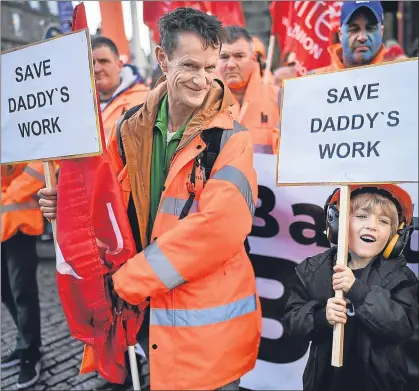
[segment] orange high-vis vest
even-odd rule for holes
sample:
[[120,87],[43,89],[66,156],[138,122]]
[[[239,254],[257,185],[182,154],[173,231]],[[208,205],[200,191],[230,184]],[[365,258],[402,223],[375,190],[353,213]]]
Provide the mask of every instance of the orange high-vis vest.
[[145,85],[140,83],[137,83],[122,93],[113,100],[101,113],[104,127],[105,139],[108,140],[110,135],[111,130],[113,127],[126,111],[135,106],[144,103],[149,90]]
[[[329,46],[328,51],[330,55],[331,61],[331,65],[321,68],[315,69],[310,73],[317,74],[321,74],[333,72],[339,70],[345,69],[345,66],[342,61],[342,51],[343,53],[342,45],[339,43]],[[384,57],[386,53],[385,45],[381,45],[381,47],[374,59],[370,63],[371,65],[380,63],[384,61]]]
[[39,208],[37,194],[38,190],[45,186],[45,180],[42,162],[32,162],[12,165],[2,165],[1,170],[2,197],[1,202],[1,242],[6,241],[20,231],[27,235],[37,236],[43,233],[44,225],[43,217]]
[[[135,206],[143,251],[127,261],[113,276],[115,290],[121,298],[132,304],[140,304],[150,296],[150,372],[151,390],[213,390],[235,381],[253,368],[256,362],[261,334],[261,310],[256,288],[254,270],[244,248],[245,237],[250,233],[257,197],[257,180],[253,165],[253,147],[250,133],[231,118],[230,107],[233,102],[231,94],[220,81],[215,81],[203,104],[189,123],[173,156],[161,199],[150,242],[146,241],[149,211],[151,154],[154,122],[161,100],[167,92],[167,83],[163,80],[150,93],[144,106],[130,118],[119,125],[127,163],[119,175],[126,202],[131,194]],[[199,156],[206,146],[200,134],[212,128],[223,129],[219,154],[210,176],[204,184],[204,171],[200,165]],[[118,141],[115,131],[108,147],[116,168],[123,168]],[[196,194],[188,216],[179,221],[180,214],[190,195],[189,191]],[[191,187],[190,177],[195,163],[195,186]]]
[[274,130],[279,125],[279,108],[278,104],[279,88],[270,84],[264,84],[261,76],[259,67],[256,67],[249,80],[241,107],[238,101],[235,98],[235,103],[232,109],[233,117],[241,124],[249,130],[252,136],[254,147],[254,152],[259,153],[264,153],[273,154]]

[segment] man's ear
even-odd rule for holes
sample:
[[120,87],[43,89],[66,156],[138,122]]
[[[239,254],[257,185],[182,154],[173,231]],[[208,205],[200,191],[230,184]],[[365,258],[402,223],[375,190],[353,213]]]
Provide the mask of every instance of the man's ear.
[[167,71],[167,62],[168,60],[167,55],[161,46],[157,46],[155,49],[155,55],[161,69],[163,73],[166,73]]
[[121,72],[124,65],[123,61],[120,59],[118,59],[117,64],[117,65],[120,70]]

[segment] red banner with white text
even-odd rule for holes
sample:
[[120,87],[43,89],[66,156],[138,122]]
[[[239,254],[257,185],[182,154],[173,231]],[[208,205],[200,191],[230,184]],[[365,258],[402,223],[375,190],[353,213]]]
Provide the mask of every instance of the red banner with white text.
[[342,2],[320,1],[283,1],[279,2],[272,2],[270,8],[272,20],[272,33],[277,35],[283,57],[289,53],[293,53],[296,60],[296,70],[298,75],[305,75],[310,70],[329,65],[330,63],[330,56],[327,50],[331,42],[332,33],[336,30],[336,20],[339,20],[340,10]]

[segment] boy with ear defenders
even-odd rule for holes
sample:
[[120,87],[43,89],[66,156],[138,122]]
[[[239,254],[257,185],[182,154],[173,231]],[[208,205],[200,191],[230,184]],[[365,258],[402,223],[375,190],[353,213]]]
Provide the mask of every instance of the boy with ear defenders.
[[[284,316],[282,320],[286,337],[306,338],[311,341],[310,353],[303,377],[303,390],[338,391],[406,390],[407,368],[402,348],[418,327],[418,279],[408,267],[402,252],[413,229],[411,225],[413,208],[409,194],[396,185],[351,186],[348,248],[348,266],[336,265],[336,246],[303,261],[296,268],[296,280],[287,303]],[[328,199],[325,206],[327,235],[330,242],[337,245],[339,209],[339,188]],[[345,323],[344,336],[343,366],[339,368],[331,367],[333,327],[337,323]],[[335,297],[334,290],[343,290],[346,301]]]

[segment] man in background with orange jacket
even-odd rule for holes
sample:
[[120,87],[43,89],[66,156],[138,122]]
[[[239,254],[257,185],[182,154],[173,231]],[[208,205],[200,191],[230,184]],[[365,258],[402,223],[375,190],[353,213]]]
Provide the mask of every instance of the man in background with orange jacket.
[[1,299],[9,311],[17,327],[16,348],[1,359],[1,369],[10,368],[20,363],[20,371],[17,384],[18,389],[30,387],[38,380],[40,373],[40,347],[41,343],[40,328],[40,309],[36,274],[37,266],[36,237],[43,233],[44,223],[42,214],[39,209],[36,195],[39,189],[45,185],[42,163],[37,162],[1,166],[1,182],[2,186],[1,209]]
[[232,92],[235,102],[232,111],[233,117],[251,132],[254,146],[254,152],[272,154],[274,129],[279,121],[278,88],[268,83],[264,84],[256,57],[253,38],[247,30],[238,26],[226,27],[226,41],[222,46],[217,67],[218,73]]
[[339,37],[341,42],[330,46],[328,50],[331,57],[331,63],[329,66],[317,69],[310,73],[317,74],[326,73],[349,68],[360,66],[377,64],[383,62],[386,50],[382,42],[384,29],[383,22],[383,9],[380,1],[363,1],[361,2],[344,2],[341,9],[340,25]]
[[120,59],[118,49],[111,39],[100,36],[92,39],[92,50],[95,80],[99,92],[100,104],[106,140],[108,139],[110,131],[123,114],[131,108],[144,102],[149,90],[144,84],[144,82],[136,67],[128,64],[124,65]]

